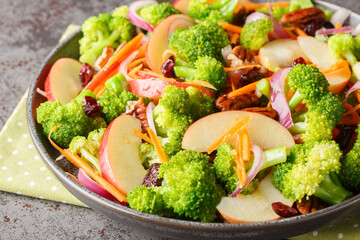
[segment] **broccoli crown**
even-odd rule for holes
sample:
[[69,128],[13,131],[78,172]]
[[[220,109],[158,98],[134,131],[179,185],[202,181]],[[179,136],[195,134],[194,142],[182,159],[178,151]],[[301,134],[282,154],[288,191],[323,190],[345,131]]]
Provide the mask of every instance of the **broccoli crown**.
[[240,44],[244,46],[246,48],[252,50],[259,50],[268,40],[268,33],[272,31],[273,29],[273,24],[270,19],[271,18],[262,18],[264,19],[260,19],[256,20],[244,25],[240,37]]
[[360,128],[359,126],[356,130],[358,134],[357,139],[353,147],[350,151],[345,157],[342,161],[342,166],[340,171],[339,178],[344,187],[355,193],[360,193],[360,141],[360,137],[359,132]]
[[157,163],[161,163],[161,162],[155,150],[155,148],[152,144],[146,143],[142,143],[140,146],[140,157],[141,161],[145,168],[149,168],[152,164]]
[[291,11],[302,8],[309,8],[314,7],[314,6],[311,0],[290,0],[289,12],[290,11]]
[[138,12],[139,16],[147,21],[155,27],[156,26],[164,19],[171,15],[176,14],[181,14],[181,12],[173,7],[173,5],[167,2],[163,3],[151,4],[141,8]]
[[200,24],[193,26],[188,29],[183,29],[179,28],[172,33],[169,38],[169,48],[176,50],[192,65],[193,65],[199,57],[203,57],[207,56],[215,58],[219,61],[223,61],[223,58],[221,54],[221,49],[229,45],[228,35],[224,29],[220,26],[212,22],[205,21]]
[[106,90],[103,94],[101,94],[98,100],[101,107],[101,113],[105,120],[108,124],[112,121],[122,113],[126,111],[127,102],[137,100],[137,96],[132,93],[124,90],[119,94],[118,94],[111,88]]
[[357,41],[353,38],[351,34],[344,34],[340,33],[334,35],[329,38],[328,42],[328,46],[332,54],[335,58],[344,58],[349,61],[350,65],[353,66],[357,61],[357,59],[355,55],[354,55],[357,50]]
[[187,11],[188,15],[193,18],[199,20],[215,20],[216,23],[221,21],[226,22],[231,22],[233,18],[234,14],[238,1],[239,0],[221,0],[208,4],[206,0],[190,0]]
[[169,85],[165,87],[162,97],[159,101],[159,104],[154,108],[153,113],[157,131],[161,137],[166,137],[167,141],[164,145],[164,151],[169,155],[173,155],[181,149],[181,144],[183,136],[186,130],[190,125],[192,123],[200,118],[213,113],[213,107],[214,101],[211,97],[202,94],[202,93],[199,89],[190,87],[186,89],[177,87],[172,85]]
[[161,192],[161,187],[157,187],[151,186],[152,187],[147,187],[144,185],[143,185],[135,187],[132,191],[130,191],[127,196],[127,201],[130,207],[135,210],[152,214],[162,215],[165,211],[165,206],[163,198]]
[[186,150],[182,150],[172,157],[170,161],[162,164],[159,170],[159,177],[163,178],[162,187],[162,193],[165,204],[165,206],[172,209],[180,216],[191,218],[195,220],[200,220],[203,222],[209,222],[215,220],[217,211],[216,208],[217,205],[225,194],[223,190],[216,182],[214,169],[208,161],[209,157],[207,155],[197,152]]
[[118,15],[124,14],[124,9],[116,10],[117,11],[113,15],[106,13],[100,14],[97,16],[93,16],[89,18],[83,23],[82,27],[83,37],[79,40],[80,48],[80,61],[85,62],[91,65],[101,53],[104,48],[108,46],[112,46],[115,48],[124,41],[128,41],[134,37],[136,33],[135,27],[126,17]]
[[72,139],[76,136],[86,136],[91,131],[98,128],[106,127],[106,124],[103,118],[99,117],[89,117],[84,113],[83,108],[80,102],[76,100],[72,100],[71,102],[66,104],[62,104],[58,101],[54,102],[50,102],[48,101],[41,104],[37,109],[37,122],[42,124],[44,134],[48,135],[53,127],[59,127],[51,134],[51,138],[60,146],[64,148],[68,147]]
[[118,7],[112,12],[112,16],[115,17],[122,17],[126,18],[127,16],[128,10],[128,6],[124,5],[119,7]]
[[[310,196],[315,194],[320,183],[324,180],[324,176],[330,174],[330,172],[339,172],[341,164],[340,163],[340,158],[342,157],[342,153],[336,142],[328,140],[313,142],[308,144],[296,145],[289,150],[287,162],[277,165],[274,170],[272,176],[272,181],[275,187],[287,198],[294,200],[301,200],[305,195]],[[331,197],[328,199],[322,199],[327,202]]]
[[288,84],[291,89],[298,91],[301,95],[304,103],[306,104],[313,105],[317,103],[323,96],[329,92],[328,88],[329,84],[326,78],[319,70],[319,69],[310,65],[301,64],[297,64],[288,74]]

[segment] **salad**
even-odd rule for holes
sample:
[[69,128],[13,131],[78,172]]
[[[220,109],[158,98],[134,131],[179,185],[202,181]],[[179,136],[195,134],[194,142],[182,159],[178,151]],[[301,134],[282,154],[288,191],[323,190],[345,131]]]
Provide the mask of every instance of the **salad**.
[[53,64],[42,89],[36,91],[48,99],[37,108],[37,120],[50,142],[62,155],[79,169],[77,176],[69,175],[80,184],[99,195],[124,206],[143,212],[173,218],[205,222],[227,222],[234,223],[267,221],[310,213],[342,202],[360,192],[360,139],[358,132],[360,101],[360,28],[343,25],[351,12],[344,9],[335,12],[315,7],[311,0],[291,0],[287,2],[261,3],[233,0],[179,0],[173,4],[148,1],[134,1],[128,6],[120,6],[111,13],[104,13],[88,18],[82,25],[82,36],[79,42],[79,59],[61,58]]

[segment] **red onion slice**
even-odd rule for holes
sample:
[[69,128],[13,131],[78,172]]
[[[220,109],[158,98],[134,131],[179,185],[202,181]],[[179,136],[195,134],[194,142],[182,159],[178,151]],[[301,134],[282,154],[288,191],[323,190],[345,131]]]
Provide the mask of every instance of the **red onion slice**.
[[345,94],[344,104],[346,104],[348,96],[353,92],[359,89],[360,89],[360,81],[357,81]]
[[152,32],[154,28],[153,25],[148,22],[139,16],[137,13],[138,10],[148,5],[152,4],[156,4],[158,2],[151,0],[147,0],[145,1],[136,1],[134,2],[129,5],[127,17],[134,25],[139,27],[147,31],[148,31]]
[[223,57],[225,61],[227,66],[230,67],[231,65],[231,63],[229,59],[228,60],[228,56],[232,53],[232,49],[231,45],[229,45],[221,49],[221,52]]
[[153,109],[155,108],[155,104],[152,102],[151,102],[147,105],[146,110],[146,114],[149,126],[149,127],[155,134],[156,135],[157,135],[155,125],[153,118]]
[[291,112],[287,102],[286,99],[284,91],[284,86],[286,77],[291,68],[285,68],[280,70],[273,74],[270,81],[271,89],[270,97],[272,106],[273,109],[276,110],[279,116],[279,122],[286,128],[290,128],[293,124],[293,122],[291,116]]
[[247,175],[247,179],[244,186],[238,187],[231,195],[231,197],[236,197],[243,189],[243,188],[253,180],[259,171],[263,162],[263,150],[257,145],[252,145],[252,147],[251,149],[254,155],[254,158],[252,166]]
[[320,30],[316,31],[316,35],[330,35],[338,33],[346,33],[351,32],[353,31],[353,27],[349,26],[345,26],[340,28],[335,28]]
[[330,20],[330,22],[335,26],[339,21],[340,25],[344,25],[343,24],[348,17],[350,16],[351,12],[350,10],[344,8],[340,8],[336,11],[335,11]]
[[271,17],[268,16],[268,15],[258,12],[254,12],[247,17],[245,21],[245,24],[250,23],[250,22],[265,18],[270,18],[270,19],[273,23],[274,27],[274,31],[271,33],[274,33],[278,38],[283,39],[290,38],[290,36],[282,26],[282,25]]
[[78,179],[82,185],[91,191],[109,200],[117,202],[119,201],[107,191],[98,184],[92,179],[80,168],[78,174]]
[[119,72],[123,73],[123,74],[128,81],[133,80],[134,80],[134,79],[128,76],[128,66],[134,59],[138,53],[140,51],[134,51],[133,53],[129,55],[126,59],[122,61],[119,67],[119,71],[117,72],[121,73]]
[[254,21],[265,18],[269,17],[268,15],[258,12],[254,12],[248,16],[245,21],[245,24],[247,24],[253,21]]

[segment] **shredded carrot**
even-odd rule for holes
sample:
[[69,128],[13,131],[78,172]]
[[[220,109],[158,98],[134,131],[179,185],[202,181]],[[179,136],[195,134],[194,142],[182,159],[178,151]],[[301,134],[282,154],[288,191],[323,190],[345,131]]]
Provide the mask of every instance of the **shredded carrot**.
[[135,60],[140,58],[144,58],[145,56],[148,44],[148,40],[146,43],[141,46],[138,50],[139,51],[137,55],[135,56]]
[[104,84],[102,84],[98,86],[94,91],[94,93],[97,98],[103,94],[107,89],[106,85]]
[[246,125],[251,118],[251,115],[247,115],[246,117],[240,117],[234,120],[233,126],[229,129],[222,135],[212,143],[208,149],[207,148],[207,153],[209,154],[216,150],[219,145],[225,142],[230,138],[240,129],[245,125]]
[[352,114],[354,112],[355,112],[360,109],[360,104],[357,105],[350,110],[344,113],[344,116]]
[[149,128],[147,128],[147,130],[149,134],[155,148],[157,154],[161,162],[161,163],[165,163],[169,161],[168,160],[164,151],[161,145],[160,141],[153,131]]
[[236,171],[239,181],[240,185],[243,186],[245,185],[247,176],[246,177],[246,173],[244,161],[242,154],[242,141],[244,133],[244,131],[240,130],[237,136],[236,149],[236,155],[235,159],[236,165]]
[[267,105],[267,108],[271,108],[271,101],[269,101]]
[[68,176],[81,185],[83,185],[75,176],[68,172],[65,172]]
[[354,93],[356,97],[358,102],[360,102],[360,94],[359,90],[355,90],[357,91],[354,91]]
[[301,101],[295,108],[293,111],[294,113],[300,110],[305,106],[307,106],[301,102],[303,101]]
[[350,111],[351,111],[351,114],[351,115],[354,119],[355,121],[360,122],[360,118],[357,112],[358,111],[352,111],[351,110],[353,109],[353,107],[349,104],[348,103],[343,106],[347,109],[345,110]]
[[239,43],[240,39],[240,34],[238,33],[232,33],[230,34],[229,32],[230,38],[230,42],[231,44],[236,45]]
[[290,88],[286,96],[287,103],[288,101],[289,103],[290,98],[291,99],[295,92],[292,90]]
[[194,80],[189,82],[185,82],[183,83],[187,85],[198,86],[203,87],[215,90],[217,90],[213,85],[208,82],[199,80]]
[[297,36],[291,31],[295,29],[293,28],[285,28],[285,30],[289,35],[292,40],[296,40],[297,38]]
[[242,30],[242,27],[239,27],[239,26],[224,22],[219,23],[219,25],[225,30],[229,32],[238,33],[240,34]]
[[232,91],[234,91],[238,88],[236,88],[238,81],[238,76],[240,76],[234,73],[232,73],[230,79],[231,83]]
[[339,23],[341,22],[337,22],[335,26],[336,29],[338,29],[342,27],[343,26]]
[[[238,5],[235,11],[236,14],[243,6],[246,10],[246,12],[253,11],[264,7],[267,6],[267,3],[257,3],[246,0],[241,0],[243,1],[239,1]],[[269,3],[270,7],[272,8],[276,6],[278,6],[282,8],[285,8],[289,6],[290,5],[289,1],[285,1],[281,2],[275,2]]]
[[136,60],[135,60],[131,63],[128,65],[128,69],[131,69],[137,66],[143,62],[146,61],[146,60],[145,56],[144,58],[140,58]]
[[262,66],[258,64],[251,64],[249,65],[243,65],[236,67],[228,68],[224,68],[224,69],[226,72],[238,70],[243,69],[256,67],[260,68]]
[[242,157],[245,162],[248,161],[250,161],[251,155],[251,147],[249,134],[247,130],[245,129],[243,129],[242,140]]
[[256,87],[257,83],[261,80],[254,82],[244,86],[229,93],[228,92],[228,97],[234,97],[242,95],[256,90]]
[[139,70],[143,68],[143,64],[139,64],[139,65],[135,67],[132,69],[131,70],[128,74],[130,77],[136,78],[136,75]]
[[102,187],[111,194],[118,200],[122,202],[126,201],[126,195],[122,193],[116,188],[101,176],[97,174],[93,168],[80,157],[76,154],[72,153],[69,149],[63,149],[59,147],[56,143],[52,141],[51,136],[51,135],[55,130],[56,132],[57,127],[54,127],[50,132],[48,138],[53,147],[59,151],[64,157],[77,167],[83,169],[85,172],[87,174]]
[[136,128],[132,129],[133,133],[140,138],[145,141],[151,144],[153,144],[152,140],[145,134],[144,134],[136,129],[134,129]]
[[295,27],[295,31],[298,36],[308,36],[304,31],[297,27]]

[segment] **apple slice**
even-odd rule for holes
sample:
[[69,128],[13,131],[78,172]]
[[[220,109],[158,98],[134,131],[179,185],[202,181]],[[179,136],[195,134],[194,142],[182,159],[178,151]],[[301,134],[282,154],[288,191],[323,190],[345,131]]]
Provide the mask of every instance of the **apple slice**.
[[164,89],[167,85],[174,85],[177,87],[187,88],[190,87],[195,87],[202,91],[203,94],[206,94],[211,97],[215,97],[215,96],[214,92],[206,88],[201,87],[192,85],[185,83],[173,81],[155,80],[146,79],[148,80],[139,79],[141,80],[136,79],[132,80],[128,81],[128,82],[130,86],[130,92],[134,93],[136,95],[145,97],[150,98],[159,98],[162,96]]
[[261,64],[266,68],[275,73],[279,68],[289,67],[295,59],[301,57],[305,59],[305,61],[309,61],[309,59],[302,50],[299,45],[297,40],[285,39],[275,40],[270,42],[266,44],[260,49],[259,54],[259,59]]
[[334,59],[328,47],[327,43],[324,42],[320,40],[310,36],[302,36],[297,38],[300,47],[313,64],[316,64],[318,68],[322,71],[322,70],[326,70],[336,63],[336,59]]
[[66,104],[76,97],[82,89],[82,84],[79,75],[80,70],[82,66],[80,62],[70,58],[61,58],[55,62],[51,68],[44,85],[46,96],[49,101],[54,101],[59,100],[61,104]]
[[190,0],[176,0],[173,5],[174,7],[175,8],[182,12],[183,14],[187,14],[187,11]]
[[293,201],[285,198],[273,185],[271,182],[271,173],[260,182],[260,183],[256,191],[249,195],[234,197],[223,197],[217,207],[218,210],[223,217],[228,221],[232,223],[259,222],[270,221],[275,220],[281,217],[275,213],[272,208],[272,203],[276,202],[280,202],[286,205],[291,206],[293,205]]
[[141,163],[140,156],[140,150],[141,139],[133,133],[133,129],[141,130],[141,124],[140,120],[129,115],[121,115],[111,122],[106,131],[102,139],[99,150],[99,163],[101,174],[106,180],[124,194],[126,194],[134,188],[142,184],[146,171]]
[[[249,133],[251,144],[256,144],[263,149],[269,149],[284,146],[288,148],[292,147],[295,143],[291,133],[278,122],[270,118],[260,114],[243,111],[227,111],[209,115],[197,121],[190,126],[185,133],[182,143],[182,148],[184,149],[202,152],[207,152],[208,148],[228,130],[233,126],[235,119],[242,118],[250,115],[251,118],[245,127]],[[235,146],[236,140],[236,136],[232,136],[227,142]]]
[[163,63],[163,59],[162,58],[164,51],[168,49],[168,38],[172,32],[178,28],[182,28],[185,29],[191,26],[195,25],[195,22],[188,16],[181,14],[176,14],[170,16],[162,21],[154,30],[148,42],[146,53],[146,58],[149,65],[152,70],[157,73],[161,74],[161,67]]

